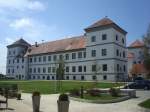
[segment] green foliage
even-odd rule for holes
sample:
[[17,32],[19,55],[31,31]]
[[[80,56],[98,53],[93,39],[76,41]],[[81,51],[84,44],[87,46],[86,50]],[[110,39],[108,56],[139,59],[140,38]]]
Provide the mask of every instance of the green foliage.
[[146,108],[150,109],[150,99],[147,99],[147,100],[139,104],[141,106],[145,108]]
[[100,96],[101,94],[100,95],[100,90],[96,89],[89,89],[91,90],[87,90],[87,93],[92,96]]
[[32,94],[32,96],[40,96],[40,92],[36,91],[35,90]]
[[120,89],[114,88],[110,88],[109,93],[110,91],[111,96],[116,97],[120,96]]
[[60,94],[59,99],[59,101],[69,101],[69,98],[67,94]]
[[71,89],[69,93],[70,93],[71,96],[80,96],[80,94],[79,89],[73,88],[75,89]]

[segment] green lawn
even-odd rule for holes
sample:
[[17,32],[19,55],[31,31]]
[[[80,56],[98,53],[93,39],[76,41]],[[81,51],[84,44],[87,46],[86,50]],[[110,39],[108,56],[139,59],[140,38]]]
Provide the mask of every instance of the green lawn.
[[139,104],[140,106],[146,108],[150,109],[150,99],[147,100]]
[[[42,93],[43,94],[49,94],[56,93],[56,81],[0,81],[0,85],[5,84],[18,84],[20,90],[21,90],[26,93],[32,93],[34,91],[38,91]],[[82,85],[84,88],[88,88],[92,87],[93,83],[94,82],[87,82],[83,81],[85,82],[79,81],[62,81],[62,90],[59,92],[66,92],[74,88],[79,89]],[[100,82],[102,83],[98,83],[97,86],[97,87],[102,88],[109,88],[117,86],[119,86],[123,85],[123,83],[119,83],[115,84],[116,83],[108,83]]]

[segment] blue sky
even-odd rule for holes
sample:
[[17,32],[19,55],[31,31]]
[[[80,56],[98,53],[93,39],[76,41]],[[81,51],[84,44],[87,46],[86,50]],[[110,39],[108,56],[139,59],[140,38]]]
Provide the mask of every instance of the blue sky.
[[47,41],[70,37],[72,36],[81,35],[85,32],[83,29],[90,25],[94,22],[106,16],[110,18],[128,32],[127,37],[127,43],[128,45],[136,39],[141,39],[142,35],[146,32],[148,25],[150,22],[150,0],[0,0],[0,48],[1,52],[0,57],[0,73],[5,73],[6,59],[7,50],[6,47],[9,43],[10,44],[21,37],[22,37],[29,42],[33,44],[36,41],[40,43],[42,40]]

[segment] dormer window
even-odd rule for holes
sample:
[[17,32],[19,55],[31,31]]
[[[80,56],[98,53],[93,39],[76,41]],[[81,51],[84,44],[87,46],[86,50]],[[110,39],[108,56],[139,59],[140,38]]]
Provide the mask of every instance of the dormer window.
[[102,35],[102,40],[107,40],[107,35],[105,34]]
[[124,39],[122,37],[122,42],[124,45]]
[[91,38],[91,42],[96,42],[96,36],[92,36]]
[[118,42],[118,35],[116,35],[116,39]]

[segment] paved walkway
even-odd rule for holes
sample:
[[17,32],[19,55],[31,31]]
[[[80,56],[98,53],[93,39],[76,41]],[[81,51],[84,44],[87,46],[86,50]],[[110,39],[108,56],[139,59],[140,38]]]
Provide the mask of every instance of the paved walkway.
[[[146,111],[146,110],[138,106],[137,104],[143,101],[148,98],[150,98],[150,91],[137,91],[137,94],[138,98],[131,99],[123,102],[110,104],[98,104],[86,103],[74,101],[73,102],[71,99],[70,104],[69,112],[150,112],[150,111]],[[6,110],[0,109],[0,112],[32,112],[32,107],[31,94],[24,94],[26,93],[22,94],[22,99],[24,99],[19,101],[14,99],[9,99],[9,108]],[[40,107],[41,112],[57,112],[57,104],[58,94],[54,94],[52,95],[42,95],[41,100],[41,109]],[[2,107],[5,107],[5,105],[2,105]]]

